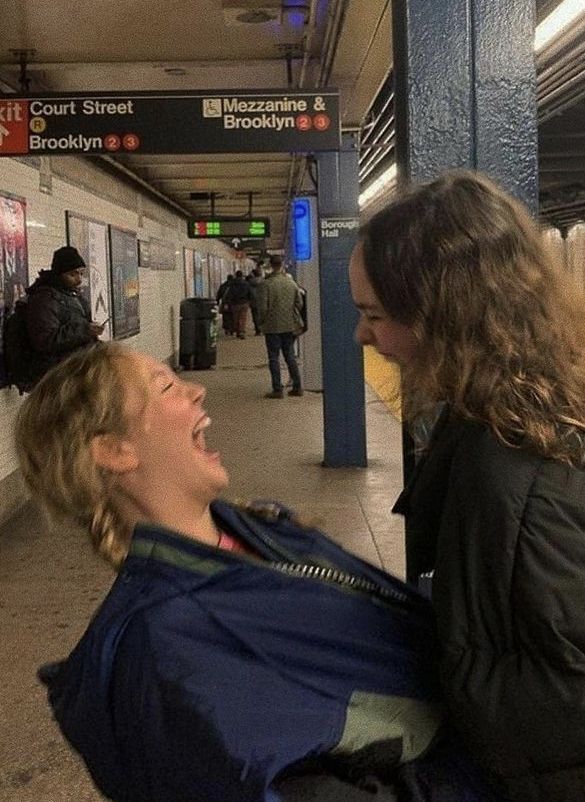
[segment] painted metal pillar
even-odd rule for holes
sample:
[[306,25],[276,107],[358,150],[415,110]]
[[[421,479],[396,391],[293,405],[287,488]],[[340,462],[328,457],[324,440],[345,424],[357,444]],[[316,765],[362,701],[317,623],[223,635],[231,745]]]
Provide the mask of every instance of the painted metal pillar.
[[318,192],[321,316],[324,429],[324,465],[330,467],[365,467],[367,463],[363,361],[362,349],[353,339],[358,316],[351,297],[348,275],[348,266],[351,253],[357,241],[359,207],[358,202],[358,133],[343,133],[341,151],[323,153],[318,156]]
[[[463,167],[482,171],[524,202],[535,213],[538,208],[536,74],[533,45],[535,22],[534,0],[392,0],[393,37],[396,125],[396,156],[399,181],[432,179],[448,168]],[[403,449],[405,482],[414,468],[412,441],[404,431]],[[407,575],[409,559],[409,535],[407,524],[406,539]]]
[[534,0],[443,0],[439,3],[426,0],[393,0],[393,38],[396,111],[396,151],[400,178],[428,180],[447,168],[466,167],[483,171],[536,211],[538,206],[537,122],[536,109],[536,72],[533,46],[535,19]]

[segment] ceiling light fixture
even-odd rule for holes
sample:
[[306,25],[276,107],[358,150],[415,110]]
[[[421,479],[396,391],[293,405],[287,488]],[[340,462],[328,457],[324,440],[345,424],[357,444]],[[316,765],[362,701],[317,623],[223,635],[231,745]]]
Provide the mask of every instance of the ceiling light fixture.
[[544,48],[551,40],[563,32],[581,16],[585,14],[585,8],[583,0],[564,0],[536,27],[534,49],[537,52]]
[[359,196],[358,203],[361,209],[365,206],[377,196],[383,192],[389,185],[396,181],[397,175],[397,168],[396,163],[394,163],[370,184],[369,184]]

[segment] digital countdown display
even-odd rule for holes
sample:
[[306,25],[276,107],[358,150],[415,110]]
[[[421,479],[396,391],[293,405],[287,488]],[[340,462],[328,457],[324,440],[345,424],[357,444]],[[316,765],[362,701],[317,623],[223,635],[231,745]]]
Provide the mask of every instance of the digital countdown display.
[[265,238],[270,236],[270,222],[268,218],[245,219],[223,218],[205,218],[188,220],[188,238]]

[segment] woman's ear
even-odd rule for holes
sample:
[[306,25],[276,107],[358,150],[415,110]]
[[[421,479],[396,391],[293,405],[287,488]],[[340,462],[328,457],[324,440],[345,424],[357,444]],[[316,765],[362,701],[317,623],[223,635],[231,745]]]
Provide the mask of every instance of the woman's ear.
[[135,448],[131,442],[120,437],[114,434],[109,433],[94,436],[90,443],[90,450],[94,461],[97,465],[114,473],[122,474],[136,469],[139,463]]

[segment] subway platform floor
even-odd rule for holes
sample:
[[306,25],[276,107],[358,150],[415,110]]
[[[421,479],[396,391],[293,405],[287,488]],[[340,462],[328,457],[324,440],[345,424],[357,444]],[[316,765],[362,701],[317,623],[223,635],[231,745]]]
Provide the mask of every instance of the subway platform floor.
[[[391,505],[401,489],[401,426],[375,394],[366,388],[368,468],[323,468],[322,394],[307,391],[302,398],[264,399],[270,385],[263,337],[250,336],[244,340],[221,338],[218,347],[218,364],[213,370],[185,372],[180,376],[205,384],[208,392],[205,405],[213,421],[206,434],[208,445],[219,450],[232,479],[226,497],[231,500],[278,499],[316,522],[346,548],[402,577],[404,570],[403,520],[391,514]],[[32,501],[0,529],[0,802],[97,802],[103,798],[94,788],[80,760],[69,749],[52,720],[43,690],[36,678],[37,666],[67,655],[84,630],[92,614],[114,579],[109,567],[93,554],[85,534],[73,528],[50,529]]]

